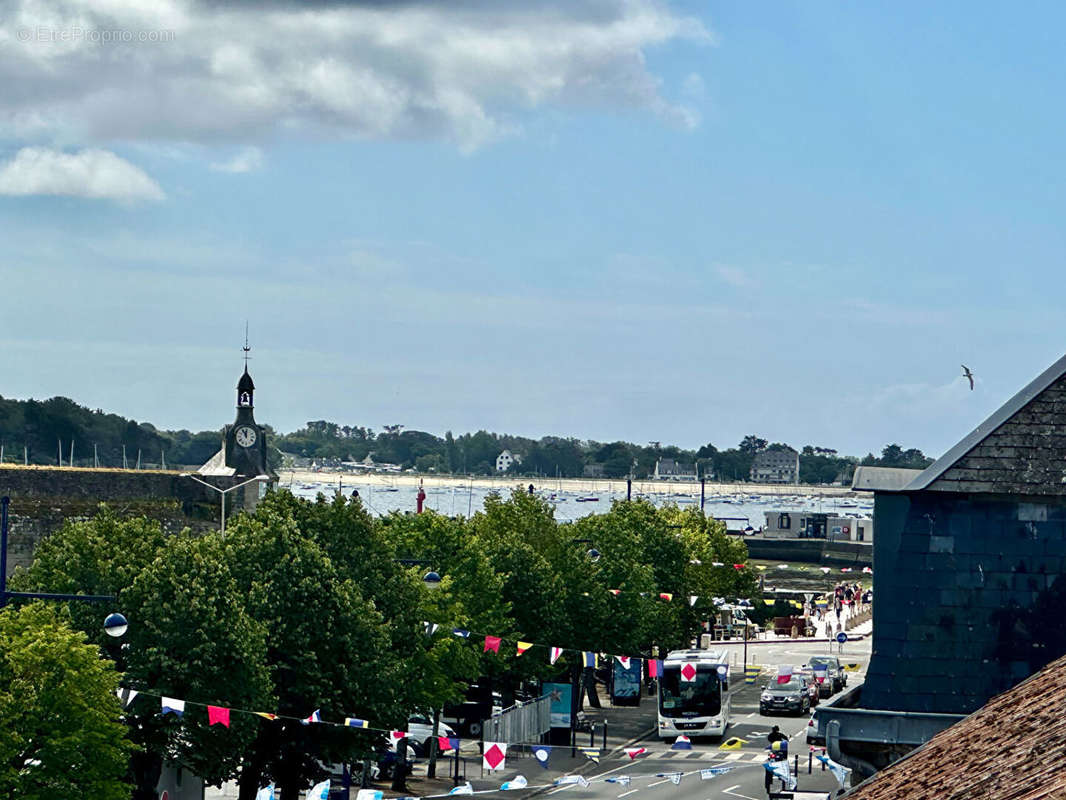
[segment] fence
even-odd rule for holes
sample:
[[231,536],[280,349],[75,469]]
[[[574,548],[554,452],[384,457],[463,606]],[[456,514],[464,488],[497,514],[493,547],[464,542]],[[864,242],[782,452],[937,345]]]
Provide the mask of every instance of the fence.
[[532,701],[520,705],[518,704],[484,721],[482,728],[482,740],[509,743],[520,742],[531,743],[537,741],[550,730],[550,695],[544,695]]

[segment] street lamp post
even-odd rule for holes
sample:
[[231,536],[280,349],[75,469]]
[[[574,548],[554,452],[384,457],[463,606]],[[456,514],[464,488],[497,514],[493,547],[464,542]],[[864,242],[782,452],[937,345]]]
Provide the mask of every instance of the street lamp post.
[[225,534],[225,498],[227,493],[243,487],[251,483],[271,480],[270,476],[261,474],[230,487],[222,489],[202,479],[191,473],[181,473],[181,476],[189,478],[204,486],[217,492],[221,495],[221,533]]

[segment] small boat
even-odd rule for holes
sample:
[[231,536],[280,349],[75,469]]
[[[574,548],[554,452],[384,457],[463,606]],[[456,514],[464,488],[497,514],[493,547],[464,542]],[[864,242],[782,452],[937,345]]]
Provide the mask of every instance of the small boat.
[[576,502],[598,502],[600,498],[591,496],[587,496],[585,497],[580,497],[576,498]]

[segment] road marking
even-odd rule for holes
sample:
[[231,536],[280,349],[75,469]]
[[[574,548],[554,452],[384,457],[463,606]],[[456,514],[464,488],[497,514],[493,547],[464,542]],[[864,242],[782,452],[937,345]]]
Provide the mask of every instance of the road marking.
[[640,789],[634,789],[623,793],[619,795],[618,796],[619,799],[625,797],[638,791],[640,791]]
[[741,752],[734,752],[736,753],[731,753],[723,757],[727,761],[736,761],[742,758],[744,754]]
[[749,796],[734,792],[733,790],[739,787],[739,783],[738,785],[731,787],[728,789],[723,790],[722,794],[728,794],[737,797],[744,798],[744,800],[757,800],[757,798],[753,798]]
[[751,718],[755,716],[755,712],[753,712],[746,715],[746,718]]

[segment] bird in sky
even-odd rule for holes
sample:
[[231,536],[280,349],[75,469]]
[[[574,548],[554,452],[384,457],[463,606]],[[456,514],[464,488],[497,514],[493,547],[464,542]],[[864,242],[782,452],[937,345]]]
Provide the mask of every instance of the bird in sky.
[[963,372],[963,376],[969,380],[969,384],[971,391],[974,389],[974,377],[971,371],[965,364],[961,365]]

